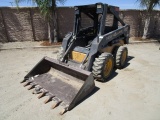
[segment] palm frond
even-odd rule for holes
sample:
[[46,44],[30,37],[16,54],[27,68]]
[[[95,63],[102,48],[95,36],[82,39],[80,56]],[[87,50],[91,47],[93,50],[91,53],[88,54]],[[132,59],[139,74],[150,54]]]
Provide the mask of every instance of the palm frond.
[[138,0],[136,1],[140,3],[140,7],[145,8],[146,8],[148,12],[151,12],[156,6],[160,6],[160,0]]
[[55,9],[56,8],[56,4],[61,3],[59,4],[64,4],[66,0],[15,0],[16,6],[19,7],[19,3],[24,2],[32,2],[32,3],[37,5],[39,7],[41,14],[43,14],[45,17],[49,18],[51,14]]

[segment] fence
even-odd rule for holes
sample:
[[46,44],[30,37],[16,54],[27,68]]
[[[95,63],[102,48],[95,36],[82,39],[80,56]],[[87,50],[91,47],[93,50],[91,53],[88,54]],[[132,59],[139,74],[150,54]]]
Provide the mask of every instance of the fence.
[[[1,7],[0,10],[0,42],[4,42],[25,41],[34,41],[47,40],[48,38],[48,28],[46,20],[43,17],[40,13],[39,9],[37,8],[20,8],[18,11],[17,8]],[[143,33],[144,23],[146,11],[134,10],[121,10],[120,12],[120,16],[124,21],[126,23],[130,25],[131,27],[130,37],[141,37]],[[62,40],[66,33],[70,32],[73,28],[74,16],[74,8],[72,7],[60,7],[57,9],[58,27],[58,34],[59,40]],[[151,36],[155,37],[156,36],[160,36],[160,11],[154,11],[152,15],[150,30],[151,32]]]

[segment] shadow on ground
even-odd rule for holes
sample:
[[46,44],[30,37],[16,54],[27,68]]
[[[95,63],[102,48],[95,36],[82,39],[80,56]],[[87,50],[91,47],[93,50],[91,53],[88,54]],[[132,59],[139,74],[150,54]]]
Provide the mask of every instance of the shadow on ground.
[[0,44],[0,48],[4,47],[2,46],[4,45]]
[[83,101],[87,99],[97,92],[100,88],[96,86],[95,86],[94,90],[84,98],[76,105],[73,109],[82,103],[83,103]]
[[[117,68],[114,68],[112,73],[106,82],[108,82],[118,75],[117,71],[116,73]],[[130,61],[136,57],[130,56],[128,56],[126,63],[122,69],[123,69],[129,66],[130,65],[129,61]],[[104,83],[105,83],[105,82],[104,81]]]
[[[129,61],[130,61],[136,57],[132,56],[128,56],[126,64],[125,63],[124,68],[128,67],[130,65]],[[123,68],[122,67],[122,69],[123,69]]]

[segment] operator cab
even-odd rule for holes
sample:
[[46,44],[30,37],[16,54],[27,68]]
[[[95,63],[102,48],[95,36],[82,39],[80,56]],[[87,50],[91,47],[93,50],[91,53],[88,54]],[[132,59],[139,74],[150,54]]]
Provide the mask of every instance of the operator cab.
[[[118,29],[118,22],[120,22],[123,26],[125,25],[123,21],[119,18],[118,13],[119,15],[119,7],[113,6],[111,6],[107,4],[99,3],[95,3],[97,4],[79,6],[75,6],[75,10],[74,25],[73,32],[68,36],[72,36],[71,37],[67,39],[65,38],[63,43],[62,46],[64,46],[64,52],[68,46],[71,46],[65,54],[62,60],[63,62],[65,59],[66,56],[67,58],[67,52],[68,54],[68,58],[66,59],[66,63],[68,62],[72,62],[73,65],[74,61],[78,66],[77,62],[81,64],[81,63],[85,63],[86,60],[91,51],[90,50],[92,45],[94,41],[99,41],[99,37],[101,37],[107,34],[108,33],[113,32],[113,31]],[[68,43],[68,44],[66,47],[65,44]]]
[[[74,27],[73,34],[76,35],[76,39],[77,38],[83,41],[83,42],[80,41],[76,44],[81,45],[81,47],[89,46],[94,39],[95,38],[98,36],[103,35],[117,29],[118,27],[118,21],[111,12],[109,8],[111,8],[112,7],[118,14],[119,8],[114,6],[109,6],[106,4],[100,3],[96,3],[98,4],[89,5],[79,6],[75,6],[75,10]],[[105,19],[105,23],[104,21]]]

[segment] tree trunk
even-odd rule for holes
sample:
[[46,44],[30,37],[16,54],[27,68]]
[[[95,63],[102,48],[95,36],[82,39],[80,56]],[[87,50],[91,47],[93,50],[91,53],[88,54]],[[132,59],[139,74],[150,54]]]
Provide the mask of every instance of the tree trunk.
[[51,28],[50,21],[48,21],[48,35],[49,43],[52,43],[53,42],[52,37],[53,36],[52,33]]
[[147,15],[145,22],[144,28],[143,35],[142,39],[146,39],[150,37],[150,29],[149,31],[151,17],[150,15]]
[[[56,17],[57,19],[56,14],[56,10],[52,11],[50,11],[54,13],[50,15],[52,15],[50,19],[48,21],[48,35],[49,43],[58,42],[57,35],[57,21]],[[52,25],[53,25],[53,26],[52,27]],[[52,28],[53,28],[53,29],[52,30]]]
[[57,21],[56,8],[53,12],[53,16],[54,26],[54,42],[58,43],[56,42],[58,42],[57,31],[58,27],[57,26]]
[[52,11],[51,9],[52,13],[53,14],[51,14],[53,18],[53,24],[54,26],[53,25],[54,29],[54,42],[58,42],[57,35],[57,27],[58,29],[57,25],[57,21],[56,8],[56,0],[52,0],[52,6],[51,7]]

